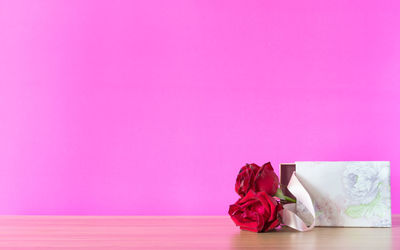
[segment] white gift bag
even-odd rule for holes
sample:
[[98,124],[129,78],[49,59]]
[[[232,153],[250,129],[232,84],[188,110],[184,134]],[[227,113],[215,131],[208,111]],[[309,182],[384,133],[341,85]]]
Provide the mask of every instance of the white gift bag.
[[[294,163],[285,163],[280,165],[280,170],[282,189],[285,195],[291,196],[289,191],[284,187],[288,184],[293,172],[295,172],[298,179],[310,195],[315,209],[315,226],[361,227],[391,227],[391,205],[390,182],[390,162],[386,161],[372,161],[328,162],[299,161]],[[300,203],[296,203],[296,214],[305,221],[309,220],[310,216],[309,211]]]

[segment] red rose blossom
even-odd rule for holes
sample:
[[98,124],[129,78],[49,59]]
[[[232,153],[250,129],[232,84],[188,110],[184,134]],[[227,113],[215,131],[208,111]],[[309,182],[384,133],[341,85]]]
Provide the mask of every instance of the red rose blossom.
[[261,192],[263,191],[272,196],[276,194],[278,187],[279,183],[279,179],[277,175],[275,173],[270,162],[268,162],[263,165],[258,171],[254,180],[254,191],[257,192]]
[[251,189],[245,196],[241,198],[234,204],[230,206],[229,210],[229,214],[236,225],[240,227],[241,229],[256,232],[265,232],[270,231],[274,229],[280,225],[280,220],[278,212],[282,209],[282,205],[279,203],[272,197],[265,192],[260,192],[256,193]]
[[259,166],[253,163],[251,164],[247,164],[241,168],[237,177],[235,187],[236,192],[242,197],[246,195],[248,191],[254,187],[254,182],[256,175],[260,168]]

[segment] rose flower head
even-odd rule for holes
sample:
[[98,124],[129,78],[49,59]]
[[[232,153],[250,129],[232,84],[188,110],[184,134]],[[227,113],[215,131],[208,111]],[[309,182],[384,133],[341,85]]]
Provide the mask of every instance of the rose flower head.
[[274,171],[270,162],[268,162],[263,165],[258,171],[254,180],[254,191],[257,192],[261,192],[263,191],[272,196],[276,194],[279,184],[279,179],[275,172]]
[[234,204],[230,206],[229,210],[229,214],[236,225],[240,227],[241,229],[256,232],[265,232],[270,231],[274,229],[280,225],[279,211],[282,210],[282,205],[279,203],[272,197],[265,192],[260,192],[256,193],[251,189],[245,196],[241,198]]
[[256,175],[260,168],[259,166],[253,163],[251,164],[247,164],[241,168],[237,177],[235,187],[235,191],[242,197],[243,197],[247,194],[249,190],[253,188]]

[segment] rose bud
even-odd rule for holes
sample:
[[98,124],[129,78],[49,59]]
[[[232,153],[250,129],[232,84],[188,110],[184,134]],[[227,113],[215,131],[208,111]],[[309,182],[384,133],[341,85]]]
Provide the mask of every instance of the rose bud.
[[259,166],[253,163],[251,164],[247,164],[241,168],[237,177],[235,187],[236,192],[242,197],[245,196],[250,189],[253,188],[256,175],[260,168]]
[[264,192],[255,193],[253,190],[250,190],[245,197],[241,198],[234,204],[230,206],[229,210],[229,214],[236,225],[240,227],[241,229],[256,232],[265,232],[270,231],[274,229],[280,225],[280,218],[278,212],[282,210],[282,205],[275,200],[275,199]]
[[258,170],[254,182],[254,191],[258,192],[262,192],[263,191],[272,196],[276,194],[278,187],[279,183],[279,179],[275,172],[274,171],[270,162],[269,162],[265,164]]

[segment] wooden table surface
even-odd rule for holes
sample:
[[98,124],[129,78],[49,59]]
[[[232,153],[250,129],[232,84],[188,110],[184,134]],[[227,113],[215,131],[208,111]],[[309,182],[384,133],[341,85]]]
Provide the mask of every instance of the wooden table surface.
[[323,248],[334,249],[400,249],[400,215],[393,215],[393,228],[316,228],[309,232],[301,233],[285,228],[278,232],[260,233],[260,234],[239,230],[227,216],[195,216],[191,217],[143,216],[138,217],[132,216],[0,216],[0,249],[127,249],[218,249],[303,249],[319,249]]

